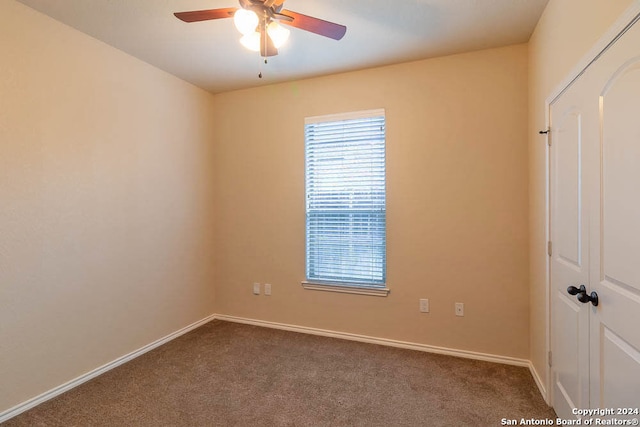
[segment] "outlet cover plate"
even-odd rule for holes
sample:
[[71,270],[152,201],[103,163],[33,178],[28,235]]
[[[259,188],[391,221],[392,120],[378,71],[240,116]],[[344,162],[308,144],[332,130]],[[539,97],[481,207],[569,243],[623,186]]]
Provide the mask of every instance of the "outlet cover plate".
[[464,316],[464,304],[462,303],[455,303],[455,315],[458,316]]

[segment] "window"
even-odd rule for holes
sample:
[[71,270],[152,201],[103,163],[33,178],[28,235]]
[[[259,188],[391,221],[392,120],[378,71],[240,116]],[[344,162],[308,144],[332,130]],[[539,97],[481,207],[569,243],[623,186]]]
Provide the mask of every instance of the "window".
[[306,194],[306,277],[305,288],[340,291],[345,292],[356,289],[380,289],[386,292],[386,190],[385,167],[385,110],[368,111],[336,115],[307,118],[305,122]]

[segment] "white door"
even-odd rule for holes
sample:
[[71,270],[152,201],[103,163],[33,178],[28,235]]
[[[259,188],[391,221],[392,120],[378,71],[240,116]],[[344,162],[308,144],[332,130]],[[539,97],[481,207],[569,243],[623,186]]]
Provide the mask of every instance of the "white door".
[[[554,407],[559,418],[573,418],[571,412],[574,407],[584,408],[589,406],[589,308],[576,299],[576,290],[589,285],[589,249],[588,210],[586,206],[586,191],[583,172],[585,168],[584,149],[586,133],[584,123],[597,118],[586,102],[580,98],[582,82],[577,82],[563,96],[552,105],[550,169],[551,179],[550,203],[551,207],[550,229],[552,242],[550,303],[553,326],[551,333]],[[569,286],[574,288],[570,295]]]
[[592,222],[590,227],[592,259],[590,273],[592,288],[598,293],[601,303],[591,311],[591,404],[596,407],[640,407],[640,24],[636,24],[609,52],[610,64],[596,68],[596,76],[602,83],[599,95],[600,114],[599,127],[599,143],[600,159],[595,187],[598,194],[591,208]]
[[[552,381],[553,404],[559,418],[574,418],[572,408],[638,408],[640,404],[640,24],[635,24],[601,55],[551,106],[551,149],[550,154],[551,194],[551,237],[552,241],[550,310],[551,316]],[[638,414],[613,413],[604,417],[623,419],[638,418]]]

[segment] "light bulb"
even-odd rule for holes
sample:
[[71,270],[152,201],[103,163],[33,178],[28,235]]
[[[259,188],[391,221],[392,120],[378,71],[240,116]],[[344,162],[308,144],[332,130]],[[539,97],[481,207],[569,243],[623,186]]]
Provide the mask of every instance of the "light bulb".
[[257,15],[252,11],[244,9],[238,9],[234,16],[234,23],[237,29],[244,35],[254,32],[259,23],[259,19]]
[[240,40],[241,44],[248,49],[255,52],[260,51],[260,41],[261,37],[259,32],[249,33],[244,35]]
[[287,29],[280,25],[276,21],[272,21],[267,28],[267,32],[273,43],[276,48],[280,48],[287,40],[290,34],[290,30]]

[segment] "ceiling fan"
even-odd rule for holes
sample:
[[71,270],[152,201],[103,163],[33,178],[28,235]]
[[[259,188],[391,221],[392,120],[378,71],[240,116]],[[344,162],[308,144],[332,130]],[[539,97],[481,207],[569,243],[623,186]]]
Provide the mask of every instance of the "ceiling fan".
[[346,26],[334,23],[288,10],[283,8],[284,0],[239,0],[240,8],[222,8],[205,10],[181,12],[173,13],[177,18],[185,22],[194,22],[227,18],[233,18],[237,28],[243,35],[240,41],[247,48],[256,51],[260,51],[262,57],[278,55],[278,48],[285,42],[289,35],[289,30],[278,24],[283,24],[337,40],[342,39],[346,32]]

